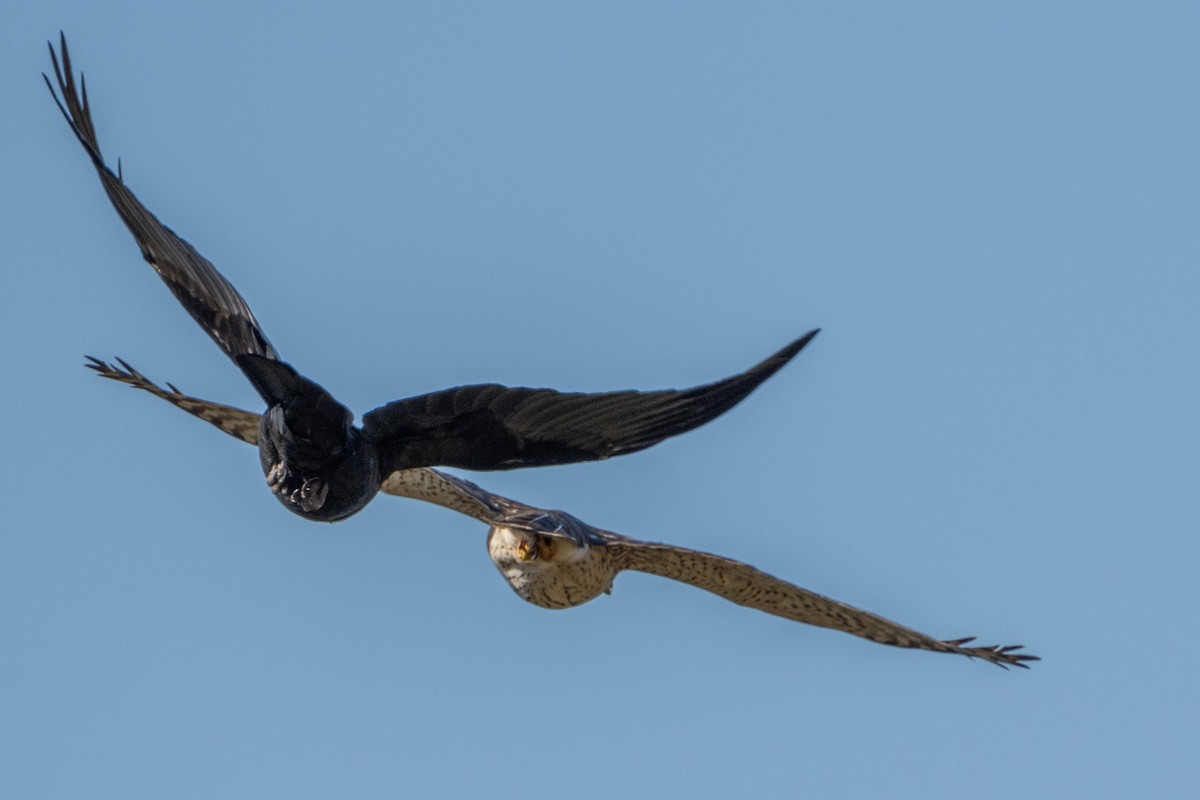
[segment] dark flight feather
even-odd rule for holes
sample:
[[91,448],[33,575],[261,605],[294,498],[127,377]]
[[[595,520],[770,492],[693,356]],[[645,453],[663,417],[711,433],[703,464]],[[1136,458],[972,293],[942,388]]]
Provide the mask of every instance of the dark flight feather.
[[65,37],[60,35],[62,58],[61,66],[52,45],[50,51],[61,99],[47,75],[42,74],[61,112],[94,164],[109,199],[140,247],[142,254],[188,312],[231,359],[242,354],[254,354],[273,359],[279,357],[258,324],[247,303],[228,281],[194,248],[158,220],[125,185],[120,176],[108,168],[101,153],[82,75],[77,91]]
[[592,461],[635,452],[702,425],[729,410],[794,357],[819,332],[815,329],[745,372],[720,381],[687,390],[564,393],[549,389],[510,388],[492,384],[464,386],[394,402],[364,415],[363,432],[378,445],[385,470],[437,465],[479,470],[493,470]]

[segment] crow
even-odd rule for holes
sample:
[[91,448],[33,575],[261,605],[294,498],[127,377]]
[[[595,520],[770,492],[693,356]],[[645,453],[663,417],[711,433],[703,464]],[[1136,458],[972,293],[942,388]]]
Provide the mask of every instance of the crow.
[[242,296],[208,260],[154,216],[125,185],[119,162],[115,174],[102,158],[82,73],[77,87],[64,34],[60,36],[61,61],[50,43],[50,52],[58,88],[42,73],[54,100],[95,167],[109,199],[138,244],[143,256],[197,323],[236,364],[266,404],[256,436],[261,465],[272,493],[287,509],[309,520],[331,522],[345,519],[364,507],[392,475],[416,468],[442,466],[478,470],[500,470],[591,461],[635,452],[702,425],[729,410],[787,363],[820,331],[814,329],[747,371],[719,381],[686,390],[575,393],[487,384],[461,386],[392,402],[363,415],[361,428],[354,425],[354,415],[325,389],[279,358]]

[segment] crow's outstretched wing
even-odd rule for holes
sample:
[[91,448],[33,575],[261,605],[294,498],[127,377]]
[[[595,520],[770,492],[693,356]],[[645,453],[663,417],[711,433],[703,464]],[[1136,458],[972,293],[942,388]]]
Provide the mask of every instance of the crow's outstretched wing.
[[240,354],[253,354],[275,359],[278,355],[263,333],[246,302],[228,281],[193,247],[174,233],[149,212],[125,185],[121,176],[108,168],[102,156],[90,111],[85,84],[82,76],[77,90],[65,36],[60,36],[61,63],[51,44],[50,51],[61,99],[47,75],[43,76],[61,112],[94,164],[109,199],[141,248],[143,255],[185,308],[231,359]]
[[815,329],[744,373],[693,389],[643,392],[564,393],[548,389],[511,388],[493,384],[464,386],[394,402],[364,415],[363,430],[378,446],[384,475],[392,471],[425,466],[446,466],[477,470],[498,470],[589,461],[635,452],[702,425],[730,409],[795,356],[819,332]]

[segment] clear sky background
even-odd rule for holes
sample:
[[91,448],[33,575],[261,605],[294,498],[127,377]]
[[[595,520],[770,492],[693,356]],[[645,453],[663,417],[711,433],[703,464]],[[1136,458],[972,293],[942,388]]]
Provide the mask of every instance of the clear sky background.
[[[15,798],[640,797],[1195,797],[1200,782],[1199,597],[1200,13],[1195,4],[652,3],[62,2],[11,3],[0,31],[2,309],[0,609],[0,796]],[[246,296],[280,353],[360,413],[392,399],[474,381],[588,390],[690,386],[741,370],[813,326],[825,331],[795,362],[720,421],[639,455],[589,465],[470,476],[491,489],[627,534],[722,553],[935,635],[1022,644],[1045,659],[1028,672],[878,645],[763,615],[656,577],[623,575],[611,596],[572,611],[548,612],[520,602],[489,563],[481,524],[432,506],[385,496],[338,526],[313,525],[285,512],[266,490],[255,452],[159,401],[90,376],[82,355],[117,356],[200,397],[258,409],[257,397],[145,265],[40,81],[60,27],[87,78],[101,143],[145,203],[214,262]]]

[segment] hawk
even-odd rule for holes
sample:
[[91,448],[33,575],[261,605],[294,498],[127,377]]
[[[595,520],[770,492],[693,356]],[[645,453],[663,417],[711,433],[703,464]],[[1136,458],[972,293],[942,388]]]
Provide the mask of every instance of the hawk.
[[[488,524],[487,547],[494,564],[519,597],[535,605],[553,610],[575,607],[611,591],[614,579],[622,571],[644,572],[695,586],[732,602],[790,620],[841,631],[882,644],[978,658],[1000,666],[1025,668],[1039,657],[1021,652],[1022,646],[968,646],[974,637],[942,641],[874,614],[796,586],[742,562],[673,545],[645,542],[594,527],[565,512],[541,509],[489,492],[473,483],[435,469],[421,467],[395,471],[381,485],[382,492],[437,504]],[[114,365],[92,358],[88,366],[104,377],[125,383],[161,398],[249,444],[256,444],[261,431],[257,414],[183,394],[169,382],[162,388],[122,360]]]
[[353,424],[354,415],[323,388],[280,359],[242,296],[198,251],[160,222],[125,185],[119,168],[115,174],[102,157],[82,75],[77,89],[65,37],[60,35],[61,59],[49,45],[58,90],[43,73],[54,100],[96,169],[108,198],[142,250],[142,254],[190,315],[240,369],[268,407],[256,420],[260,462],[272,493],[287,509],[309,520],[330,522],[342,520],[362,509],[394,475],[415,468],[443,465],[474,470],[502,470],[596,460],[632,453],[698,427],[729,410],[792,359],[818,332],[814,329],[741,374],[687,390],[627,391],[587,394],[486,384],[461,386],[389,403],[365,414],[361,428]]

